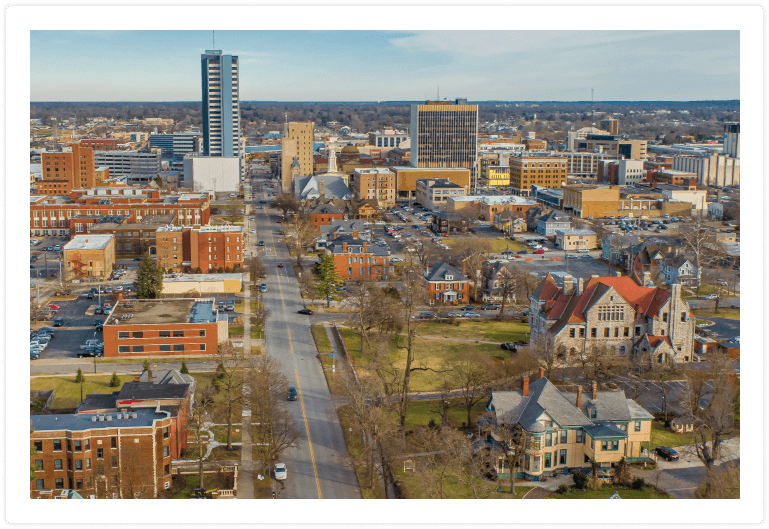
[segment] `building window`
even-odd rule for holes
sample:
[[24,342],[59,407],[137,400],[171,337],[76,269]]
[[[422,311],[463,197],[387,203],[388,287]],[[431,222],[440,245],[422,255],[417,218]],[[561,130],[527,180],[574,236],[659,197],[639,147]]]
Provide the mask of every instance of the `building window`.
[[91,468],[91,460],[90,458],[85,460],[86,462],[86,470],[90,470]]
[[548,447],[552,446],[552,433],[546,433],[545,436],[545,446]]
[[200,345],[200,349],[201,351],[205,351],[206,349],[206,344],[198,344]]
[[144,346],[133,346],[132,351],[133,352],[135,353],[140,352],[144,352]]
[[113,455],[111,458],[111,464],[112,468],[117,468],[118,464],[118,457]]
[[44,479],[37,479],[36,482],[36,490],[43,490],[44,488]]
[[635,329],[635,336],[640,336],[641,334],[641,328],[640,326],[636,326]]
[[63,470],[63,460],[61,459],[55,459],[54,462],[54,470]]
[[129,335],[128,331],[119,331],[118,334],[118,339],[125,339],[129,338]]
[[182,330],[174,330],[173,333],[173,337],[184,337],[184,331]]
[[34,441],[34,445],[35,449],[38,453],[42,453],[43,451],[43,445],[42,441]]
[[628,332],[630,331],[628,327],[625,327],[624,330],[624,335],[625,337],[629,337],[630,333]]
[[619,442],[615,440],[616,441],[603,441],[602,444],[602,448],[601,446],[602,451],[617,451],[618,449]]
[[635,421],[634,426],[634,431],[636,432],[640,432],[641,430],[641,425],[642,425],[641,421]]
[[583,432],[581,429],[577,429],[579,430],[576,430],[576,437],[575,442],[578,444],[582,444],[584,441],[583,436]]
[[164,446],[164,457],[170,457],[170,447],[168,446]]
[[567,451],[566,449],[562,449],[561,451],[560,449],[560,455],[558,463],[559,465],[563,465],[567,464]]
[[81,460],[75,460],[75,470],[78,471],[82,471],[83,469],[83,464],[82,466],[83,461]]
[[37,460],[35,461],[36,471],[42,471],[44,470],[43,465],[43,460]]
[[159,337],[162,338],[167,338],[171,336],[170,333],[170,331],[165,331],[161,330],[160,332],[159,330]]
[[548,452],[544,454],[544,468],[551,468],[552,454]]
[[597,328],[592,328],[591,331],[591,336],[592,338],[596,338],[597,336]]
[[201,337],[205,337],[206,335],[206,331],[204,330],[200,330],[200,332],[199,336]]
[[560,443],[562,444],[566,444],[567,442],[567,437],[568,431],[566,430],[561,430],[560,435]]
[[173,349],[175,351],[184,351],[184,344],[174,344]]
[[75,452],[81,452],[82,450],[82,441],[76,440],[74,443]]
[[53,451],[62,451],[62,441],[60,440],[54,440],[53,443]]
[[137,338],[143,338],[143,332],[141,331],[133,331],[132,334],[132,338],[136,339]]
[[609,337],[610,335],[610,330],[609,328],[605,328],[604,331],[604,337]]
[[682,311],[680,321],[682,322],[686,322],[687,320],[687,313],[683,312]]
[[162,344],[158,347],[160,347],[160,352],[170,352],[171,350],[171,346],[166,344],[164,345]]
[[576,335],[576,329],[572,328],[570,328],[569,332],[569,336],[572,338],[574,338]]
[[164,465],[164,475],[169,475],[170,473],[170,465]]
[[596,419],[597,417],[597,410],[593,409],[592,408],[589,412],[589,418],[592,419]]
[[77,490],[82,490],[83,486],[83,480],[81,479],[76,479],[75,484],[76,491]]
[[118,352],[121,353],[128,353],[130,350],[129,346],[118,346]]
[[164,427],[163,432],[163,437],[164,439],[168,439],[169,437],[169,429],[168,427]]
[[663,313],[662,317],[663,321],[663,322],[667,322],[668,320],[668,313]]
[[55,478],[55,489],[63,489],[64,487],[64,483],[63,478]]
[[103,449],[101,448],[97,448],[97,459],[103,459]]

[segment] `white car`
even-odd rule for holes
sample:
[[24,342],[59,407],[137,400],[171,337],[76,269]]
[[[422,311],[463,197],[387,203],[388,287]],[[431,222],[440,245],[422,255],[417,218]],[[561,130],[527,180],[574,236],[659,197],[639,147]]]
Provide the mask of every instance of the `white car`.
[[403,259],[402,259],[398,257],[392,257],[391,260],[391,262],[403,262]]
[[577,253],[588,253],[588,250],[583,248],[579,249],[576,249]]
[[287,469],[285,463],[276,463],[274,467],[274,474],[276,480],[285,480],[287,477]]
[[251,229],[251,233],[256,233],[256,230],[255,229]]

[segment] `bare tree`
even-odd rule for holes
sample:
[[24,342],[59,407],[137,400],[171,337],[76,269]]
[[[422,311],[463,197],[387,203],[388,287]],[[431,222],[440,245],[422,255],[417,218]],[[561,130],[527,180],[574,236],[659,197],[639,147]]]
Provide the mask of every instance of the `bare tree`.
[[439,398],[436,400],[432,400],[429,409],[431,413],[435,413],[441,417],[441,427],[445,427],[447,424],[448,411],[451,405],[450,394],[454,388],[452,387],[451,383],[447,378],[448,372],[444,370],[443,374],[444,378],[443,382],[438,386],[437,390],[439,393]]
[[529,349],[531,354],[536,358],[538,363],[545,371],[545,377],[550,378],[553,371],[557,366],[565,363],[565,347],[561,346],[558,349],[554,344],[554,340],[552,335],[546,332],[537,334],[536,338],[530,342]]
[[315,287],[315,279],[312,273],[309,272],[303,273],[299,276],[298,281],[300,285],[302,293],[306,295],[309,299],[312,305],[317,298],[318,300],[319,293]]
[[[701,216],[698,216],[693,224],[680,227],[681,233],[681,238],[684,244],[691,249],[694,256],[694,266],[697,271],[701,270],[703,258],[707,248],[712,241],[712,237]],[[698,272],[696,282],[698,296],[699,294],[701,283]]]
[[203,456],[205,455],[205,448],[203,444],[203,436],[207,435],[205,428],[206,416],[213,403],[213,390],[212,386],[207,386],[200,391],[196,393],[195,400],[197,406],[193,411],[191,418],[188,424],[188,428],[193,434],[196,447],[198,461],[199,483],[199,488],[204,488]]
[[361,338],[360,353],[362,354],[366,343],[371,347],[368,336],[367,331],[376,325],[376,317],[379,312],[381,297],[377,295],[380,291],[373,280],[367,279],[362,279],[351,282],[348,282],[344,297],[345,306],[349,308],[351,314],[349,323],[360,330]]
[[274,199],[270,203],[270,207],[281,210],[284,217],[290,212],[297,212],[301,210],[301,202],[291,193],[281,193],[276,195]]
[[250,279],[251,282],[254,283],[260,278],[266,275],[267,269],[261,260],[256,254],[247,261],[247,266],[249,267]]
[[265,355],[254,357],[250,366],[247,383],[250,391],[252,424],[255,425],[254,445],[258,459],[262,464],[265,470],[287,448],[294,447],[301,436],[301,432],[297,427],[294,420],[285,405],[288,386],[288,381],[282,371],[280,363],[276,358]]
[[517,423],[510,426],[495,426],[493,429],[499,437],[505,440],[502,449],[502,455],[510,472],[510,478],[511,495],[515,495],[515,475],[517,470],[521,468],[524,456],[529,447],[530,441],[530,437],[520,424]]
[[[712,389],[710,400],[706,406],[697,408],[694,415],[695,425],[694,447],[697,457],[706,466],[706,475],[713,472],[713,467],[721,459],[722,443],[733,434],[735,426],[735,408],[739,389],[735,380],[730,372],[730,360],[724,355],[719,355],[711,359],[711,370],[710,370]],[[713,489],[713,479],[706,479],[706,495],[710,495]]]
[[515,293],[517,289],[517,275],[512,272],[510,268],[505,266],[500,268],[495,280],[497,283],[497,293],[500,298],[500,309],[497,318],[501,319],[507,302],[515,303]]
[[525,299],[528,301],[532,292],[535,290],[538,285],[539,281],[535,276],[533,276],[528,268],[519,263],[510,265],[509,269],[516,275],[518,288],[522,288],[525,293]]
[[231,345],[219,344],[217,357],[218,363],[216,371],[216,386],[218,390],[216,409],[220,411],[227,426],[227,450],[232,450],[232,432],[233,416],[237,406],[243,401],[243,386],[244,380],[242,372],[247,358],[246,354],[238,355]]
[[467,428],[472,426],[471,416],[472,408],[487,396],[488,385],[491,379],[489,361],[485,354],[479,351],[467,351],[460,353],[459,357],[444,364],[444,369],[449,371],[449,378],[452,386],[460,391],[467,415]]
[[297,213],[292,218],[286,231],[286,239],[289,249],[296,253],[296,265],[301,268],[305,250],[305,248],[312,246],[315,240],[319,235],[317,228],[313,225],[309,216]]

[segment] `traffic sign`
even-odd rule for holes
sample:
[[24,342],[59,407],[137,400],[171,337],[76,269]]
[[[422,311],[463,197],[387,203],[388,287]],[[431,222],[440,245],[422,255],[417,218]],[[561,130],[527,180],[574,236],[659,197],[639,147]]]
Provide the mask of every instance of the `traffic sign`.
[[329,357],[331,358],[335,358],[336,354],[335,356],[335,353],[329,353]]

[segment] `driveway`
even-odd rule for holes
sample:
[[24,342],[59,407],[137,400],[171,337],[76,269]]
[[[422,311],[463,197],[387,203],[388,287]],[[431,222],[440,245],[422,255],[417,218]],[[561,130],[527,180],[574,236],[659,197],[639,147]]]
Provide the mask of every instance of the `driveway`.
[[[632,469],[631,474],[635,477],[642,477],[646,482],[654,485],[668,492],[676,499],[691,499],[695,498],[695,490],[705,483],[705,467],[701,464],[698,466],[692,466],[688,467],[651,470]],[[726,469],[730,467],[739,467],[740,463],[740,459],[735,459],[718,466],[718,468]]]

